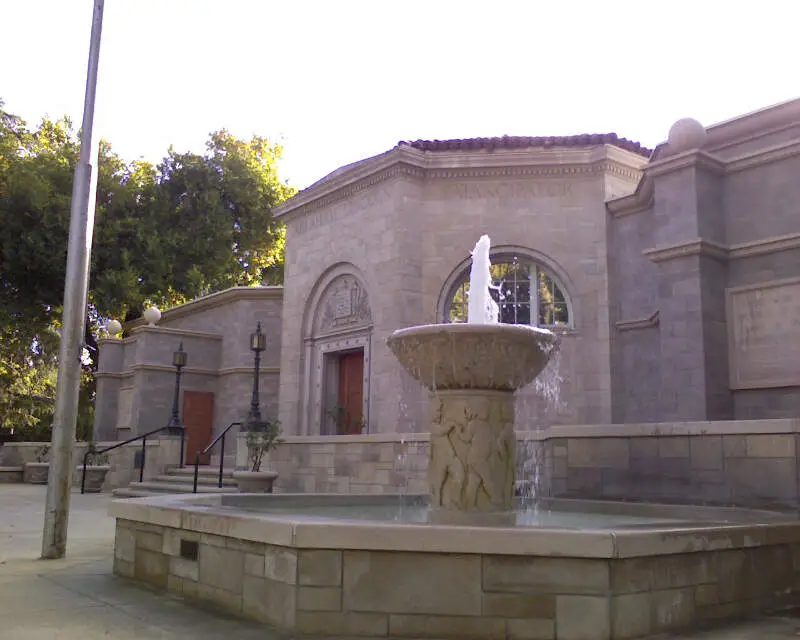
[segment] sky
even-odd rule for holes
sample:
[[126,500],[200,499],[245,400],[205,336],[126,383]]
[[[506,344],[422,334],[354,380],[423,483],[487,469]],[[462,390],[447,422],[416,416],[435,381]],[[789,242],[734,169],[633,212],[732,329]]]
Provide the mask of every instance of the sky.
[[[281,176],[300,189],[341,166],[388,150],[401,140],[519,135],[560,135],[613,132],[652,147],[664,139],[673,121],[691,116],[708,125],[800,96],[796,34],[800,3],[782,0],[738,4],[719,0],[670,1],[588,0],[402,0],[106,0],[96,115],[96,129],[124,159],[161,160],[171,144],[179,151],[202,152],[209,133],[224,127],[241,138],[257,134],[284,144]],[[0,0],[0,96],[7,110],[35,124],[42,116],[70,115],[76,124],[81,122],[93,1],[89,0]]]

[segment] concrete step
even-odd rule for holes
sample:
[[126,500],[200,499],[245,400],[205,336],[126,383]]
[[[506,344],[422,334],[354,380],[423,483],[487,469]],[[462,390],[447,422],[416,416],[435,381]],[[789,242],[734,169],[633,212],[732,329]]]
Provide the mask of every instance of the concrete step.
[[[159,475],[150,480],[161,483],[184,484],[191,486],[193,485],[193,476],[179,475]],[[198,474],[198,486],[217,486],[218,482],[218,475],[202,475]],[[223,476],[222,482],[223,486],[237,486],[236,482],[233,478]]]
[[[167,475],[175,477],[184,477],[193,478],[194,470],[194,466],[187,466],[182,468],[176,467],[168,467],[165,472]],[[218,466],[200,466],[198,469],[198,478],[209,477],[218,478],[219,469]],[[233,465],[230,465],[223,470],[223,478],[233,478]]]
[[112,490],[112,495],[117,498],[131,498],[148,497],[160,495],[165,495],[162,493],[157,493],[139,489],[133,489],[129,487],[123,487]]
[[[142,482],[132,482],[127,489],[148,491],[152,494],[175,494],[192,493],[193,487],[191,483],[167,483],[151,480]],[[198,493],[210,494],[217,493],[235,493],[239,491],[236,486],[224,486],[221,488],[214,486],[198,485]]]

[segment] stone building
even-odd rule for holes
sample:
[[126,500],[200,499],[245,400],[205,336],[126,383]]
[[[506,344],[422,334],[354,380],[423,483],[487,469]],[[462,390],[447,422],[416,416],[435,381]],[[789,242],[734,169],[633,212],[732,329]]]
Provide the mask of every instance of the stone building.
[[166,425],[170,418],[174,394],[175,370],[172,364],[172,353],[182,346],[187,355],[187,364],[182,370],[180,412],[190,434],[190,449],[204,448],[211,436],[232,422],[244,420],[248,412],[253,385],[254,355],[249,349],[250,337],[260,322],[267,337],[265,351],[260,354],[260,394],[262,411],[276,415],[279,371],[282,287],[237,287],[207,296],[165,311],[156,326],[149,326],[141,319],[128,326],[130,337],[101,340],[94,427],[96,439],[109,441],[126,439]]
[[425,431],[425,394],[401,369],[384,343],[393,330],[417,324],[464,320],[470,250],[483,232],[492,238],[493,270],[503,321],[548,326],[562,335],[560,354],[540,385],[523,391],[518,403],[519,426],[721,420],[796,416],[800,406],[800,314],[800,99],[706,128],[691,119],[675,123],[666,142],[652,151],[612,134],[538,138],[510,137],[463,140],[402,142],[388,152],[341,168],[299,193],[275,212],[288,228],[284,288],[227,291],[165,312],[158,327],[132,327],[132,338],[103,342],[96,425],[108,437],[121,426],[139,430],[169,417],[171,344],[182,338],[198,354],[187,372],[185,389],[215,392],[213,426],[215,431],[247,409],[252,367],[247,337],[260,319],[270,337],[263,394],[289,434],[299,435]]

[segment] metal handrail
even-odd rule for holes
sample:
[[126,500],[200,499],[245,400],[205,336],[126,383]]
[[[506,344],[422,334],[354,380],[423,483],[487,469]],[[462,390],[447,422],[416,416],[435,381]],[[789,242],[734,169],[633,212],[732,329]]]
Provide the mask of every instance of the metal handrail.
[[[164,426],[148,432],[99,450],[95,450],[88,448],[83,457],[83,466],[81,484],[81,494],[85,494],[86,467],[89,456],[102,454],[142,439],[142,452],[139,478],[139,482],[143,481],[144,472],[146,457],[146,442],[148,437],[162,431],[175,428],[170,426]],[[181,439],[180,458],[179,465],[183,467],[183,457],[185,434],[185,429],[181,429]]]
[[232,427],[237,426],[241,426],[242,422],[232,422],[201,452],[196,453],[194,465],[193,493],[197,493],[199,469],[199,461],[201,456],[206,454],[221,440],[222,442],[220,456],[218,479],[218,487],[222,489],[223,483],[224,455],[225,451],[225,436]]

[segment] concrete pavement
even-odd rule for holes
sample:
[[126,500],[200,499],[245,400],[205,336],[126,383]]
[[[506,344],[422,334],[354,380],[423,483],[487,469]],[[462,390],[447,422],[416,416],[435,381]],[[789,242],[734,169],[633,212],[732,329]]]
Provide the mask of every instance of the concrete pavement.
[[[72,494],[67,558],[60,560],[39,560],[46,487],[20,484],[0,484],[0,640],[175,640],[179,639],[206,640],[233,638],[240,640],[277,640],[287,638],[261,625],[210,612],[176,597],[151,590],[112,575],[114,522],[106,513],[110,496],[106,494]],[[800,638],[800,618],[775,617],[757,620],[717,630],[674,636],[674,640],[782,640]]]
[[261,625],[209,612],[175,597],[150,590],[112,575],[114,520],[106,515],[109,494],[72,494],[67,557],[62,560],[40,560],[45,486],[0,484],[0,640],[168,640],[190,638],[200,640],[231,638],[246,640],[277,640],[281,635],[268,631]]

